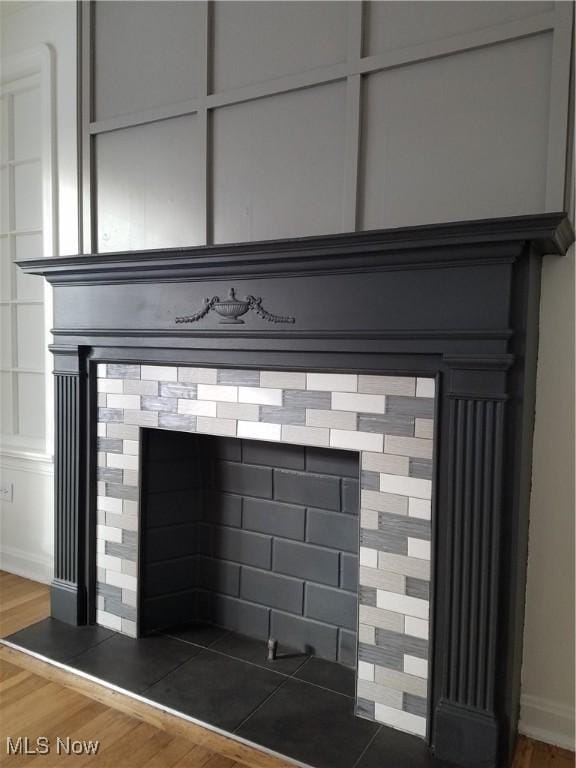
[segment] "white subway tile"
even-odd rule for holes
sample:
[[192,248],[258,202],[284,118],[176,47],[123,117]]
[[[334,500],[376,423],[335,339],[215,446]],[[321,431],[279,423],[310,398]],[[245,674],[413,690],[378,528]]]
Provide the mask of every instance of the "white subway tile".
[[394,612],[423,619],[428,619],[429,615],[429,605],[428,601],[393,592],[377,589],[377,607]]
[[307,373],[307,389],[310,390],[340,392],[357,392],[358,384],[358,376],[354,374],[336,374],[314,373]]
[[105,512],[122,513],[122,499],[112,498],[113,497],[97,496],[97,509],[101,510]]
[[109,423],[107,427],[107,437],[112,438],[135,440],[139,440],[139,430],[138,426],[119,423]]
[[137,594],[135,591],[123,588],[122,591],[122,602],[127,605],[134,607],[137,607]]
[[97,389],[99,393],[115,393],[120,394],[124,392],[123,383],[123,379],[99,379],[97,385]]
[[100,568],[105,569],[106,573],[113,571],[120,573],[122,569],[122,559],[114,556],[107,555],[98,551],[96,560],[97,562],[97,567]]
[[397,729],[406,732],[423,737],[426,735],[426,718],[409,713],[399,709],[379,703],[375,703],[375,719],[379,722]]
[[392,474],[380,473],[380,490],[384,492],[424,499],[431,499],[432,489],[432,484],[431,480],[403,476]]
[[349,411],[367,413],[378,413],[383,414],[385,411],[385,396],[381,395],[367,394],[361,394],[342,392],[333,392],[331,401],[333,410]]
[[125,394],[131,394],[149,396],[158,396],[158,382],[155,380],[139,380],[125,379],[123,382],[123,390]]
[[123,452],[125,455],[138,456],[139,454],[139,442],[135,440],[128,440],[124,439],[123,442]]
[[183,367],[178,367],[178,381],[183,383],[212,384],[217,384],[217,369],[211,368]]
[[306,389],[306,374],[301,372],[267,371],[260,372],[260,387],[296,390],[302,390]]
[[101,539],[107,541],[118,543],[122,543],[122,529],[108,526],[104,525],[96,525],[96,535],[97,539]]
[[97,425],[97,436],[100,437],[106,437],[107,435],[107,424],[100,421]]
[[375,645],[375,627],[363,623],[359,623],[358,628],[358,641],[365,644]]
[[135,622],[128,619],[122,617],[121,622],[121,629],[122,633],[131,637],[137,637],[137,626]]
[[330,434],[327,428],[300,426],[296,425],[282,425],[282,441],[299,444],[329,447],[329,440]]
[[410,498],[408,504],[408,516],[427,520],[431,520],[431,501],[424,499]]
[[428,661],[424,659],[407,654],[404,654],[403,661],[403,668],[405,673],[426,679],[428,678]]
[[100,467],[106,467],[106,453],[102,452],[97,452],[97,466]]
[[107,570],[106,575],[106,583],[115,586],[128,589],[133,591],[137,591],[137,578],[126,574]]
[[420,539],[408,537],[408,556],[414,558],[421,559],[429,561],[431,558],[431,542]]
[[432,378],[417,378],[416,385],[416,396],[419,397],[433,398],[435,395],[435,380]]
[[404,630],[405,634],[423,639],[429,639],[429,621],[410,616],[405,616],[404,621]]
[[228,436],[236,436],[236,432],[237,424],[236,420],[222,419],[198,416],[197,421],[197,432],[201,433]]
[[358,668],[357,670],[359,679],[374,682],[374,664],[359,660],[358,663]]
[[371,530],[378,530],[379,526],[379,514],[377,510],[363,508],[360,512],[360,527],[364,529]]
[[170,381],[174,382],[178,380],[178,370],[176,367],[166,366],[142,365],[141,370],[141,380],[147,380],[164,381],[168,382]]
[[122,625],[121,617],[115,615],[110,613],[103,610],[96,610],[96,623],[109,629],[117,631],[121,631]]
[[240,419],[244,421],[258,421],[259,419],[260,410],[259,405],[243,403],[219,402],[217,405],[217,411],[216,415],[218,418],[233,419]]
[[139,460],[137,455],[110,453],[107,454],[107,466],[113,468],[137,470]]
[[137,425],[147,427],[158,427],[158,412],[152,411],[130,410],[126,410],[124,413],[124,418],[125,424],[132,425]]
[[105,364],[98,363],[97,366],[97,377],[100,378],[106,378],[107,376],[107,365]]
[[330,429],[330,446],[337,448],[342,448],[348,450],[369,451],[373,452],[382,450],[383,442],[383,435],[374,433],[363,433],[346,430]]
[[139,512],[139,506],[137,501],[126,499],[123,500],[123,514],[137,516]]
[[238,386],[220,385],[216,385],[198,384],[198,389],[197,394],[198,400],[238,402]]
[[[107,397],[107,408],[127,409],[131,409],[135,410],[140,408],[140,395],[109,394]],[[119,379],[118,381],[123,381]]]
[[281,389],[250,387],[239,386],[238,401],[242,403],[248,403],[266,405],[281,406],[283,393]]
[[123,484],[129,486],[138,487],[139,481],[138,470],[124,469],[123,472]]
[[365,566],[376,568],[378,567],[378,551],[374,549],[360,546],[360,565]]
[[241,438],[247,438],[280,441],[282,428],[280,424],[253,422],[254,421],[238,421],[237,428],[237,436]]
[[203,416],[216,417],[217,413],[217,404],[213,401],[203,401],[183,399],[178,399],[178,413],[182,414]]

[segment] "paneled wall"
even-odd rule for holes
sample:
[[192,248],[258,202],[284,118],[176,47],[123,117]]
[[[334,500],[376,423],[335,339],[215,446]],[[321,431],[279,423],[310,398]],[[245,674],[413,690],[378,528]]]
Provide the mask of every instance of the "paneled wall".
[[537,212],[562,208],[564,196],[563,156],[565,151],[571,11],[569,2],[214,2],[96,2],[85,16],[86,40],[92,27],[93,93],[85,93],[86,143],[92,146],[93,164],[86,146],[85,180],[92,189],[94,205],[86,214],[85,250],[106,251],[253,240]]
[[[85,252],[175,246],[317,234],[564,209],[572,8],[570,2],[409,2],[113,2],[84,3],[83,170],[84,196],[81,249]],[[545,260],[543,276],[542,336],[535,452],[535,494],[533,498],[523,720],[531,734],[569,746],[573,741],[573,658],[568,603],[562,596],[573,594],[573,574],[560,562],[573,560],[573,484],[563,481],[574,471],[570,452],[556,442],[551,424],[564,425],[572,403],[573,345],[561,329],[573,320],[573,253],[561,263]],[[559,541],[566,550],[550,569]],[[559,625],[558,613],[569,618]]]

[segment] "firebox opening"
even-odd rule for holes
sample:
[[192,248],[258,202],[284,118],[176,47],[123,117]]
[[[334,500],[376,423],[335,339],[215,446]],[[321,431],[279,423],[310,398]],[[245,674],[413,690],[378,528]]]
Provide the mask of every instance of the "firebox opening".
[[359,523],[359,454],[355,452],[144,428],[142,450],[139,628],[141,634],[189,625],[214,625],[262,640],[277,640],[280,651],[292,649],[350,666],[356,666]]

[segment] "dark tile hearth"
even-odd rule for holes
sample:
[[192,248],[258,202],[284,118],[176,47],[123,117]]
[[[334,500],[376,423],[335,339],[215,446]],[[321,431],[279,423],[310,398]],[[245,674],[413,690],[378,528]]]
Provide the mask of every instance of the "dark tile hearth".
[[170,630],[170,634],[157,634],[135,640],[97,626],[75,627],[49,618],[5,638],[11,643],[83,672],[189,716],[316,768],[452,768],[430,757],[424,740],[354,716],[354,671],[338,664],[280,647],[277,662],[267,662],[266,643],[210,625],[196,625]]
[[319,688],[300,681],[288,680],[282,688],[261,708],[256,712],[236,731],[237,735],[318,768],[347,768],[354,765],[379,729],[377,724],[354,717],[353,710],[354,702],[352,698]]
[[163,636],[153,636],[142,639],[135,639],[116,634],[105,641],[72,659],[73,667],[118,686],[134,692],[140,693],[170,673],[200,652],[200,647]]
[[212,725],[232,732],[283,683],[286,678],[278,674],[205,649],[199,654],[144,692],[146,697]]
[[9,636],[7,640],[28,650],[61,662],[67,661],[115,635],[114,631],[95,625],[76,627],[51,618],[43,620]]

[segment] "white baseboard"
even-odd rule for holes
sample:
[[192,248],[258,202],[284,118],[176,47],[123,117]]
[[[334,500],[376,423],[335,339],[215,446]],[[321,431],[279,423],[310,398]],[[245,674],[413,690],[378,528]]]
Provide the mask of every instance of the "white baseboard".
[[526,694],[521,696],[521,710],[519,728],[520,733],[533,739],[574,751],[576,747],[575,740],[575,708],[560,704],[553,701],[536,696]]
[[53,575],[53,562],[51,558],[43,557],[17,548],[4,546],[0,550],[0,569],[31,580],[48,584],[51,582]]

